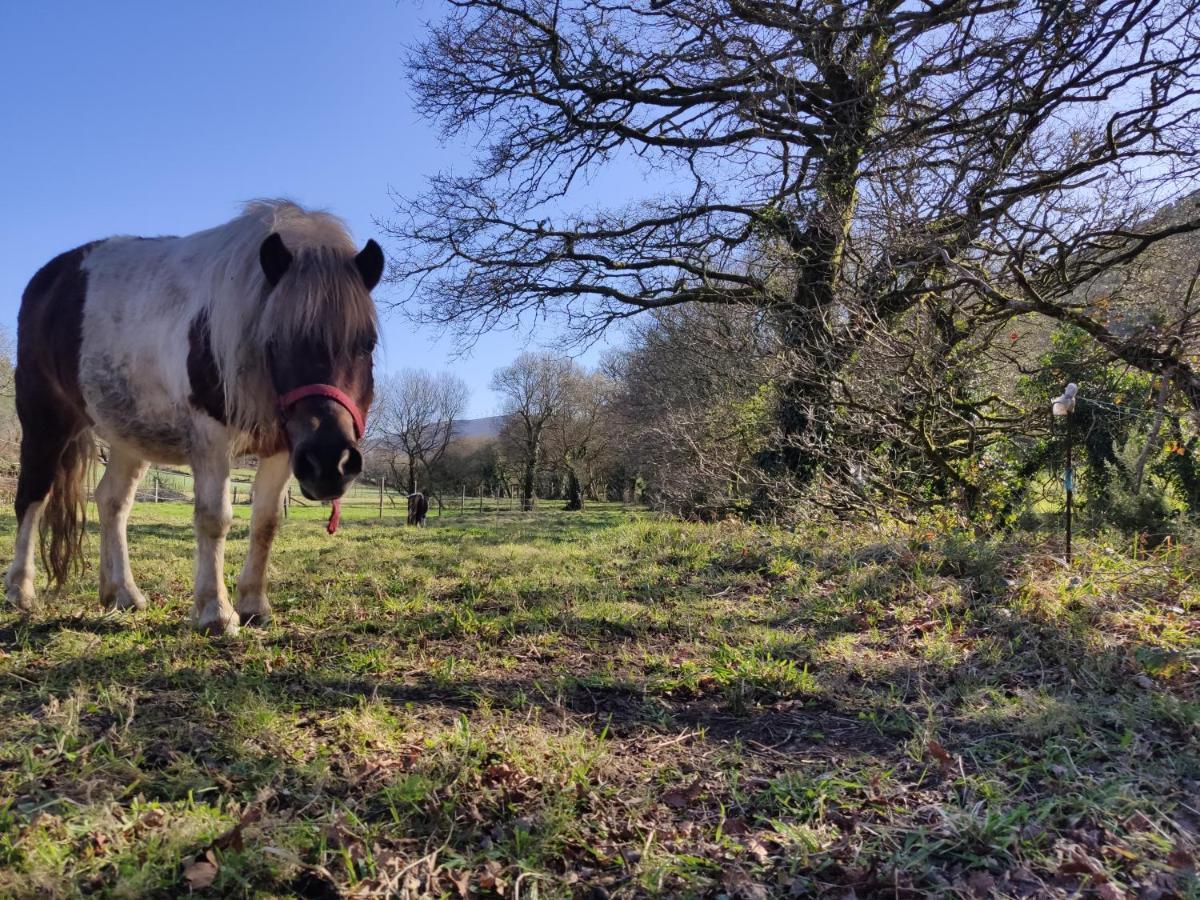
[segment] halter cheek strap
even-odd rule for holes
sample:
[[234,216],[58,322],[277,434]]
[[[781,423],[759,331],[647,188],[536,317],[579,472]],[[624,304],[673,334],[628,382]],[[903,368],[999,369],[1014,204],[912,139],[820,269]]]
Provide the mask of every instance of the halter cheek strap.
[[[302,399],[310,397],[321,397],[335,401],[347,411],[353,420],[356,440],[360,440],[365,432],[365,418],[352,399],[344,392],[332,385],[322,384],[311,384],[296,388],[284,394],[279,400],[279,409],[281,417],[286,416],[288,410]],[[332,535],[336,532],[340,524],[341,512],[340,498],[332,500],[332,511],[327,527],[327,532]],[[290,439],[284,426],[284,435],[290,450]]]

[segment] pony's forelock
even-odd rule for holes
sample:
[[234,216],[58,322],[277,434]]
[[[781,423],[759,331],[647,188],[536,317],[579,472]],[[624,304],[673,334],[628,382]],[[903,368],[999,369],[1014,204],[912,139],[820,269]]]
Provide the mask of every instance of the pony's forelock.
[[[225,287],[232,281],[236,290],[218,291],[209,312],[214,354],[222,379],[230,424],[253,434],[275,427],[277,398],[266,360],[266,348],[281,354],[303,352],[300,347],[322,347],[333,361],[361,351],[363,344],[374,341],[378,330],[376,308],[353,261],[357,250],[343,221],[328,213],[307,210],[287,200],[259,200],[246,204],[242,216],[212,232],[227,232],[226,250],[229,261]],[[259,248],[270,233],[278,233],[294,260],[273,291],[259,263]]]

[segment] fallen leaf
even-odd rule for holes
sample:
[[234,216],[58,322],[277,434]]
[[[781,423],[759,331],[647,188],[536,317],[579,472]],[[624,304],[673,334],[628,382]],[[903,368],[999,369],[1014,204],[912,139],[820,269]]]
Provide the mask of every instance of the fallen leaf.
[[469,897],[470,891],[470,873],[466,871],[461,871],[457,872],[446,872],[447,876],[453,884],[459,895],[465,900]]
[[1106,881],[1107,877],[1100,863],[1086,854],[1083,850],[1076,848],[1072,853],[1071,857],[1060,865],[1058,870],[1060,874],[1083,874],[1091,876],[1098,881]]
[[490,785],[497,785],[508,787],[518,785],[525,780],[523,776],[506,763],[491,764],[484,770],[483,777],[484,782]]
[[1153,829],[1153,823],[1144,813],[1139,810],[1128,817],[1125,823],[1126,828],[1135,831],[1145,831]]
[[663,803],[672,809],[684,809],[691,805],[702,794],[701,780],[699,776],[686,788],[673,788],[665,792],[662,796]]
[[1104,856],[1115,858],[1120,858],[1129,861],[1137,861],[1140,857],[1128,849],[1118,844],[1109,843],[1102,848]]
[[157,827],[161,825],[165,822],[166,816],[163,810],[158,808],[154,808],[146,812],[139,821],[139,825],[146,827]]
[[245,811],[237,824],[214,840],[211,846],[220,849],[230,848],[239,851],[244,850],[243,830],[247,825],[255,823],[261,819],[261,809],[257,807],[250,807]]
[[218,873],[219,867],[212,852],[208,851],[203,859],[191,863],[184,871],[184,879],[187,883],[190,890],[202,890],[211,886],[214,882]]
[[955,763],[954,758],[937,740],[931,739],[927,745],[927,751],[929,755],[938,762],[944,773],[948,775],[953,773],[955,769]]
[[499,862],[495,860],[488,860],[484,862],[483,870],[479,876],[479,883],[482,888],[486,890],[493,890],[499,893],[503,893],[504,887],[504,882],[501,877],[503,869]]
[[770,857],[766,848],[761,842],[754,838],[750,838],[744,844],[751,855],[759,865],[765,866],[770,862]]
[[1183,844],[1177,842],[1167,858],[1168,864],[1174,868],[1179,869],[1187,870],[1196,868],[1194,857],[1192,855]]
[[967,881],[967,886],[970,894],[974,897],[984,898],[992,896],[995,890],[996,880],[990,873],[983,871],[976,871],[969,875]]
[[750,831],[744,818],[739,816],[731,817],[725,819],[721,826],[722,833],[729,836],[737,836],[745,834]]
[[745,871],[739,868],[733,868],[725,872],[722,878],[722,885],[730,896],[742,900],[768,900],[768,893],[765,886],[752,880]]

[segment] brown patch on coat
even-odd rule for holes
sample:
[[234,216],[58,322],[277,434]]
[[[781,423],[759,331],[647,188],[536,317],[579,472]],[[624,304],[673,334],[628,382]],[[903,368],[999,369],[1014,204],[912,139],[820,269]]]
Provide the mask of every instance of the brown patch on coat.
[[87,275],[82,263],[98,242],[89,243],[55,257],[34,275],[23,293],[18,319],[17,367],[15,374],[16,409],[22,428],[20,464],[15,509],[19,522],[32,503],[48,498],[42,525],[42,555],[56,583],[64,583],[81,550],[86,492],[83,488],[86,471],[94,455],[91,426],[81,389],[79,371],[83,313],[87,292]]
[[220,377],[212,347],[208,313],[202,310],[190,323],[188,333],[189,348],[186,364],[191,392],[188,402],[220,423],[227,424],[224,385]]

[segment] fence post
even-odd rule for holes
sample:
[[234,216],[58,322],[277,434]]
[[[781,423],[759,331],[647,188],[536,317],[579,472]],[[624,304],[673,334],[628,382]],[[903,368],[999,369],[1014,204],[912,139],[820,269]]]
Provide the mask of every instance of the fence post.
[[385,486],[386,478],[381,476],[380,481],[378,518],[382,519],[383,515]]
[[466,487],[464,482],[462,487],[462,491],[460,507],[460,514],[465,512],[465,505]]
[[159,503],[159,475],[157,467],[154,468],[154,503]]
[[289,485],[284,500],[284,506],[283,510],[285,519],[287,518],[291,501],[291,489]]
[[484,509],[484,496],[483,485],[484,484],[480,483],[479,488],[479,511],[482,513]]

